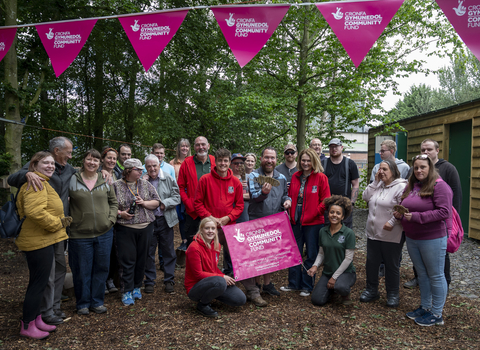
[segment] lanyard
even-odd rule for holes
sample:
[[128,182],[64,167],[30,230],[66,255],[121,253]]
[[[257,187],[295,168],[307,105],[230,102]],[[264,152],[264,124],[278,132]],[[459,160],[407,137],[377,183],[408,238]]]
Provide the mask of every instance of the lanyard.
[[137,195],[138,197],[138,179],[136,182],[136,196],[134,193],[131,189],[130,187],[125,180],[124,180],[126,184],[127,187],[134,197],[135,199]]

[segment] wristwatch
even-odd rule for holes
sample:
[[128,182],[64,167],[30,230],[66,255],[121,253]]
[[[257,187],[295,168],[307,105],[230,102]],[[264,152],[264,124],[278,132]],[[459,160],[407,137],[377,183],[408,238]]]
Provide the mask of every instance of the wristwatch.
[[117,214],[117,218],[120,219],[122,218],[121,214]]

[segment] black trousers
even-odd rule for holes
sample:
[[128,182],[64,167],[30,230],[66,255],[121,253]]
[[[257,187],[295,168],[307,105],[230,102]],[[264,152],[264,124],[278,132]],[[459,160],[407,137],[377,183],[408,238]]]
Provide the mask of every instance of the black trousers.
[[199,216],[195,219],[193,219],[190,215],[186,214],[184,215],[186,216],[185,223],[185,233],[187,237],[187,245],[188,247],[193,240],[193,237],[197,234],[201,220]]
[[369,239],[367,239],[367,259],[366,264],[367,290],[377,291],[379,283],[378,271],[381,263],[385,264],[385,284],[387,293],[399,293],[400,273],[399,274],[400,263],[400,258],[405,240],[405,236],[403,234],[400,243],[387,242]]
[[55,256],[54,245],[51,245],[41,249],[25,252],[25,254],[29,270],[29,282],[25,296],[23,307],[23,322],[27,324],[35,319],[40,313],[40,306],[49,278]]
[[342,296],[346,296],[350,294],[351,288],[356,282],[356,272],[350,273],[344,273],[339,276],[335,283],[334,289],[328,289],[327,286],[329,279],[330,281],[331,276],[322,275],[319,280],[312,292],[311,296],[311,300],[314,305],[321,306],[325,305],[328,301],[330,296],[335,292]]
[[115,225],[116,233],[115,241],[117,253],[121,286],[122,293],[133,291],[134,288],[138,288],[142,287],[146,264],[146,260],[148,255],[149,241],[153,233],[153,222],[143,229],[135,229],[117,224]]

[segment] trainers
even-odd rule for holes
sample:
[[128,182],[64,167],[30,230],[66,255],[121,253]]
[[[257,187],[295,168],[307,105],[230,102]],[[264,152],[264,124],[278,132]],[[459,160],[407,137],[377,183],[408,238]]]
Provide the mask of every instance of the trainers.
[[110,293],[114,293],[118,291],[118,290],[114,283],[113,279],[109,279],[106,281],[106,285],[108,289],[108,290]]
[[197,306],[197,311],[199,311],[203,316],[208,317],[217,317],[218,315],[218,313],[214,310],[212,309],[210,304],[204,304],[198,303]]
[[410,289],[412,289],[418,286],[418,282],[417,278],[413,278],[413,279],[405,283],[404,282],[404,287]]
[[67,318],[66,317],[66,314],[60,309],[55,309],[54,312],[55,315],[63,319]]
[[375,291],[367,289],[362,292],[359,300],[362,302],[371,302],[379,299],[380,296],[378,292],[379,291]]
[[429,311],[426,310],[421,306],[415,310],[411,312],[406,313],[406,316],[409,318],[414,320],[422,316]]
[[170,294],[173,293],[174,293],[174,282],[172,281],[169,281],[165,282],[165,292]]
[[268,293],[269,294],[273,296],[280,296],[280,294],[275,288],[273,283],[269,283],[271,284],[265,285],[264,283],[262,292]]
[[154,291],[154,285],[148,284],[150,285],[146,285],[144,289],[144,292],[147,293],[153,293]]
[[87,308],[80,308],[82,309],[78,309],[77,312],[78,315],[88,315],[89,313],[89,309]]
[[107,312],[107,308],[103,305],[102,305],[95,307],[91,307],[90,310],[98,314],[102,314]]
[[280,286],[280,290],[284,292],[290,292],[297,291],[297,289],[289,287],[290,286],[284,287],[286,286],[282,286],[281,288]]
[[133,293],[132,291],[132,295],[133,299],[140,299],[138,300],[142,299],[142,295],[140,289],[141,288],[134,288]]
[[255,306],[260,307],[264,307],[268,305],[268,304],[261,296],[255,297],[257,298],[252,298],[247,296],[247,299],[251,301]]
[[415,323],[421,326],[444,325],[444,321],[442,317],[438,317],[429,311],[427,311],[424,315],[419,317],[415,319]]
[[300,296],[305,297],[306,297],[310,296],[311,292],[307,291],[301,291],[300,294]]
[[134,305],[134,300],[132,296],[132,292],[127,292],[122,294],[122,302],[125,306]]

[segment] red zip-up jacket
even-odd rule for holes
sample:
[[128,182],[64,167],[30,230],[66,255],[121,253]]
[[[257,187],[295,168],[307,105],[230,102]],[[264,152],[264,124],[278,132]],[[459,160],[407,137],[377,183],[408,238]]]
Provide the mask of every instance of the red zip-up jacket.
[[[322,224],[325,222],[324,217],[325,206],[323,200],[331,196],[328,179],[326,175],[322,173],[314,173],[312,172],[308,178],[305,185],[302,209],[301,223],[305,226]],[[295,214],[301,183],[300,177],[303,172],[299,171],[293,174],[289,190],[289,196],[292,200],[292,204],[290,211],[291,223],[295,226]]]
[[187,295],[193,286],[201,280],[208,277],[217,276],[223,277],[224,275],[218,268],[218,264],[220,252],[214,250],[214,243],[213,239],[209,248],[198,234],[197,234],[193,239],[186,252],[186,263],[184,284]]
[[[180,168],[179,173],[178,181],[177,181],[180,191],[181,199],[185,206],[187,214],[195,220],[199,215],[195,212],[194,203],[195,195],[198,184],[197,174],[194,160],[193,157],[195,156],[190,156],[185,159]],[[215,160],[214,156],[210,155],[209,156],[212,170],[215,166]]]
[[228,168],[227,176],[222,178],[217,172],[216,167],[211,170],[211,173],[202,176],[198,185],[195,197],[194,206],[196,213],[202,219],[206,217],[212,216],[216,218],[220,218],[228,215],[231,220],[228,225],[235,224],[236,220],[240,217],[244,209],[243,190],[243,186],[239,179],[234,176],[232,170]]

